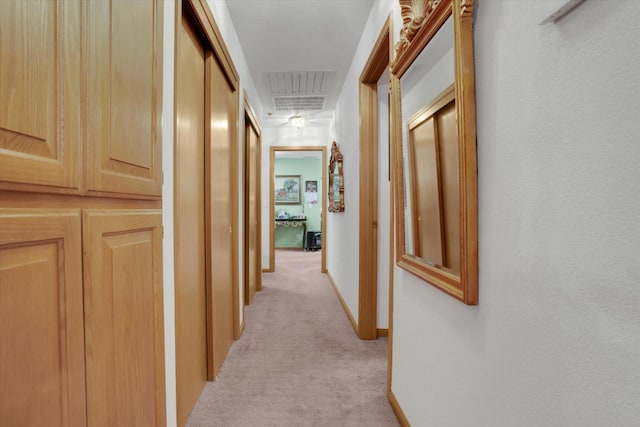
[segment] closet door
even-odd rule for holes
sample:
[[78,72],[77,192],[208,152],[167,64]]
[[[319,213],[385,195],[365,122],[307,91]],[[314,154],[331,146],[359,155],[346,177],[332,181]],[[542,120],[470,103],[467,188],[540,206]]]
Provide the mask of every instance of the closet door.
[[86,345],[87,409],[89,426],[162,426],[166,424],[165,410],[164,361],[161,238],[161,214],[159,210],[86,210],[83,216],[84,290]]
[[162,0],[112,1],[86,1],[87,75],[87,127],[86,144],[87,162],[85,170],[88,193],[116,193],[141,196],[161,196],[161,173],[162,31]]
[[177,122],[176,129],[174,178],[175,290],[176,374],[177,425],[184,425],[207,380],[207,307],[205,277],[206,273],[205,246],[205,198],[205,54],[199,38],[187,18],[183,16],[177,33],[176,54],[176,90],[175,109]]
[[261,265],[259,241],[260,235],[260,196],[259,191],[260,169],[260,141],[259,136],[255,129],[250,122],[245,121],[246,169],[245,222],[245,304],[251,304],[256,292],[261,289]]
[[235,195],[234,180],[232,176],[232,150],[236,150],[237,146],[231,136],[231,128],[238,125],[233,119],[231,106],[238,103],[234,89],[228,83],[224,72],[213,55],[209,54],[206,60],[206,102],[208,113],[207,141],[209,160],[208,174],[209,193],[207,199],[210,203],[208,214],[208,239],[207,244],[209,267],[209,302],[211,307],[208,311],[209,337],[208,380],[214,380],[224,361],[234,339],[234,284],[233,275],[236,247],[233,238],[233,204],[232,199]]
[[80,212],[70,210],[0,209],[0,426],[86,426],[81,256],[81,233]]
[[0,188],[36,191],[75,193],[79,192],[80,102],[80,1],[0,1],[0,110]]

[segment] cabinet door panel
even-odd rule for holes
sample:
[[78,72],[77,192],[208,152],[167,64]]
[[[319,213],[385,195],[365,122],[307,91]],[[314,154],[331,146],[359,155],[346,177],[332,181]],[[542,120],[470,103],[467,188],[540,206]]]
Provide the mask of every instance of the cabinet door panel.
[[84,347],[82,307],[81,244],[80,211],[22,210],[0,209],[0,425],[41,426],[86,426],[84,367]]
[[165,426],[164,360],[161,245],[161,213],[156,210],[88,210],[84,212],[83,225],[86,351],[88,421],[91,426],[140,425]]
[[92,192],[104,192],[148,196],[161,196],[161,162],[162,16],[162,0],[137,0],[133,1],[104,1],[87,3],[87,59],[90,72],[87,76],[88,105],[87,124],[87,191]]
[[0,64],[0,188],[31,190],[45,191],[60,192],[78,192],[79,185],[80,107],[80,54],[80,3],[73,1],[0,1]]

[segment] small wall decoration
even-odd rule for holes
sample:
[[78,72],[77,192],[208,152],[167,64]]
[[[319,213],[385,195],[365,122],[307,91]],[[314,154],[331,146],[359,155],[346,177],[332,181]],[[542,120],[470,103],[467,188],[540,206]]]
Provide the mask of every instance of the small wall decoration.
[[328,189],[328,212],[344,212],[345,207],[344,200],[344,184],[343,169],[342,165],[343,157],[336,144],[335,140],[332,144],[330,161],[328,171],[329,182]]
[[284,204],[297,205],[301,203],[300,191],[301,177],[300,175],[276,175],[274,184],[275,192],[274,199],[276,204]]
[[306,192],[317,192],[317,181],[315,180],[311,181],[305,181],[305,184]]

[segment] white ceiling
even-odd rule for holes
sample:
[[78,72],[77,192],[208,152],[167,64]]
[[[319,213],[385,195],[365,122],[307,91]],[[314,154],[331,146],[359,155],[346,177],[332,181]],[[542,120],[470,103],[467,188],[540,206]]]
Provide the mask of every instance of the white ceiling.
[[264,113],[262,120],[263,126],[284,124],[290,116],[301,114],[311,120],[330,117],[352,60],[374,0],[226,0],[229,11],[254,82]]

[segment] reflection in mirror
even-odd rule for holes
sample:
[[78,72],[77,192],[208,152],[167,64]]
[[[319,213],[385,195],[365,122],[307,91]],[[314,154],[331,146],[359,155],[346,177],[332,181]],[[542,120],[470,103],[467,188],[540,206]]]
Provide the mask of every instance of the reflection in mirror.
[[344,212],[344,181],[342,167],[342,155],[339,150],[335,141],[332,144],[330,160],[328,170],[329,181],[328,190],[328,208],[329,212]]
[[455,118],[453,20],[450,16],[401,78],[402,98],[403,148],[405,190],[409,195],[405,209],[405,250],[431,265],[449,268],[453,265],[459,265],[459,250],[459,245],[455,243],[459,235],[457,203],[458,188],[457,173],[457,144]]
[[394,135],[398,176],[396,180],[396,196],[398,264],[419,277],[468,304],[477,304],[477,220],[475,130],[475,109],[471,20],[473,1],[465,0],[417,1],[401,0],[404,23],[396,59],[392,69]]

